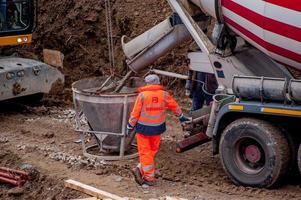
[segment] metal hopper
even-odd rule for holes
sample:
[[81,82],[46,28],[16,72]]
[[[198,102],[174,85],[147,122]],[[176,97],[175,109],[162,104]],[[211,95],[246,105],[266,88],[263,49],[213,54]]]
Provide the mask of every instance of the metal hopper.
[[[136,154],[124,155],[128,152],[131,152],[132,144],[135,134],[134,132],[126,137],[126,126],[137,95],[135,87],[124,87],[118,94],[104,94],[97,92],[105,83],[110,85],[111,79],[101,78],[91,78],[78,81],[73,84],[73,96],[76,113],[76,119],[77,131],[82,133],[82,142],[85,156],[96,157],[107,160],[116,160],[136,157]],[[87,153],[92,146],[86,148],[85,134],[89,134],[95,137],[97,144],[92,147],[98,146],[102,156],[98,156]],[[120,155],[116,155],[117,152]]]

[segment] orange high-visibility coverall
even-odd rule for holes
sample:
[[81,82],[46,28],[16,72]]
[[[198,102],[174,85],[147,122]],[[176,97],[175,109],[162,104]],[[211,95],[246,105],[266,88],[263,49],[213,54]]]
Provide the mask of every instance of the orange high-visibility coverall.
[[155,180],[155,171],[154,160],[157,153],[159,149],[160,143],[160,135],[166,131],[166,126],[165,122],[166,118],[166,113],[167,109],[172,110],[175,114],[175,115],[179,116],[183,113],[175,100],[171,97],[169,93],[163,90],[163,86],[159,85],[148,85],[138,89],[139,93],[137,98],[130,118],[129,123],[132,127],[136,127],[137,137],[136,135],[138,148],[140,163],[139,165],[140,171],[144,179],[150,181]]

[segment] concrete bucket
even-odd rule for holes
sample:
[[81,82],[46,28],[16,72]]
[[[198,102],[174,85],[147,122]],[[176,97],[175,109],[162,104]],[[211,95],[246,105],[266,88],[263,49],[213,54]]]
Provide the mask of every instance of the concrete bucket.
[[[110,93],[104,93],[97,92],[103,85],[112,83],[112,79],[100,78],[91,78],[89,79],[85,79],[78,81],[73,84],[73,96],[76,113],[76,119],[77,131],[81,133],[82,137],[82,142],[85,156],[98,158],[108,160],[112,160],[129,159],[137,156],[135,152],[133,155],[133,146],[132,143],[135,136],[135,131],[128,136],[126,136],[126,125],[137,96],[135,84],[123,87],[119,93],[112,94]],[[84,138],[88,135],[96,140],[96,144],[89,146],[87,140]],[[96,148],[94,147],[99,147],[98,156],[88,153],[89,149]],[[125,154],[132,153],[129,155]]]

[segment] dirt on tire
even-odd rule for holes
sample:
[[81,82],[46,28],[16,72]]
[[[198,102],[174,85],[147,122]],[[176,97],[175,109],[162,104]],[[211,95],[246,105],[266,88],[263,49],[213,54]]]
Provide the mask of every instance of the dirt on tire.
[[[279,128],[268,122],[259,119],[249,118],[241,118],[231,123],[225,130],[222,135],[220,145],[220,156],[223,166],[223,167],[231,179],[238,185],[243,185],[247,182],[258,187],[272,187],[280,183],[284,176],[287,175],[288,168],[291,156],[288,142]],[[271,144],[268,146],[261,146],[262,150],[266,160],[259,173],[257,174],[264,173],[260,175],[252,174],[245,176],[247,172],[243,172],[244,164],[241,164],[240,167],[236,167],[236,162],[234,161],[233,154],[229,153],[228,149],[235,149],[235,145],[244,137],[250,140],[250,137],[255,138],[257,143],[262,144],[266,141]],[[266,179],[259,181],[262,177],[266,177]],[[248,136],[245,136],[244,132],[248,133]],[[255,168],[250,167],[255,172]]]

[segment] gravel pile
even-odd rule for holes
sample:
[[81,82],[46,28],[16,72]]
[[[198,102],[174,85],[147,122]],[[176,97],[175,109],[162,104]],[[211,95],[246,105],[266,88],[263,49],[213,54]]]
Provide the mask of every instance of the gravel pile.
[[81,168],[85,167],[92,168],[98,169],[97,168],[106,164],[103,160],[101,160],[93,158],[87,158],[80,156],[76,155],[72,155],[72,154],[60,151],[56,148],[50,147],[41,147],[38,145],[34,145],[26,144],[24,145],[17,145],[18,150],[22,151],[37,151],[46,157],[48,157],[53,160],[68,164],[68,166],[73,167]]

